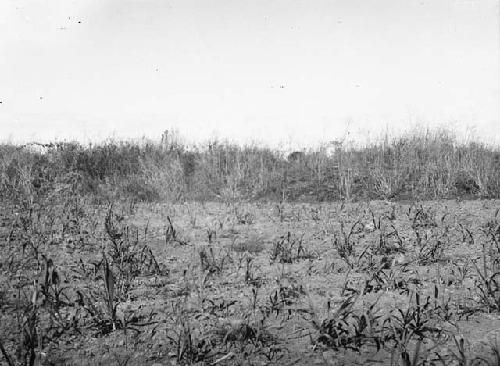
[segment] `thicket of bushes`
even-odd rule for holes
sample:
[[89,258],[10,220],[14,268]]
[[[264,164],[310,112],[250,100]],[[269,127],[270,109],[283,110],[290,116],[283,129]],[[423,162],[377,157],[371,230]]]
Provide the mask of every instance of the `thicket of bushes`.
[[0,145],[0,194],[2,198],[16,200],[57,195],[58,190],[65,189],[75,194],[88,196],[99,202],[121,199],[137,201],[163,201],[233,199],[337,200],[342,199],[429,199],[461,196],[472,197],[500,197],[500,149],[478,142],[459,143],[450,131],[437,130],[415,132],[360,148],[339,147],[334,153],[327,154],[324,148],[311,149],[291,160],[281,151],[259,146],[243,146],[215,141],[190,149],[175,141],[151,142],[114,141],[95,145],[85,146],[75,142],[56,143],[44,147],[44,151],[38,151],[37,145],[16,146],[11,144]]

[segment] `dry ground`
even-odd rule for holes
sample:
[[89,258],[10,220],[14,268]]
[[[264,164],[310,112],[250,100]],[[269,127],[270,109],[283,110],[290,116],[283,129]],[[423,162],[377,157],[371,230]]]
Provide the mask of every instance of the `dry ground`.
[[[469,364],[474,357],[484,357],[483,364],[497,364],[492,351],[500,331],[499,247],[500,233],[499,200],[482,200],[459,202],[454,200],[414,203],[373,202],[313,204],[207,203],[95,206],[77,200],[70,204],[23,208],[4,205],[0,213],[0,340],[12,364],[28,363],[54,365],[167,365],[186,364],[249,365],[432,364]],[[3,354],[0,363],[9,364]]]

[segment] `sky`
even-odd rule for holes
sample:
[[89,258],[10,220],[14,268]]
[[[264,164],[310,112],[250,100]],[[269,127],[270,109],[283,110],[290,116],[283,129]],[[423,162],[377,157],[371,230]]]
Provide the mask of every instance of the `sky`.
[[190,141],[202,141],[215,137],[241,142],[257,141],[268,144],[295,143],[306,145],[342,138],[348,134],[354,139],[373,139],[387,132],[400,133],[416,125],[448,127],[459,133],[473,134],[492,142],[500,142],[500,8],[498,0],[197,0],[0,0],[0,140],[17,142],[59,140],[96,141],[111,137],[125,138],[146,136],[159,139],[163,130],[174,129]]

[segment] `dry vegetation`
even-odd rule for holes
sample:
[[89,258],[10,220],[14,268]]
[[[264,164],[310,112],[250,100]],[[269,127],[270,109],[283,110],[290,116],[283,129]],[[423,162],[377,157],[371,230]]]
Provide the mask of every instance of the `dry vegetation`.
[[500,225],[500,151],[478,143],[458,144],[448,132],[417,133],[362,149],[339,149],[329,157],[322,148],[289,161],[282,153],[259,147],[241,147],[215,142],[192,150],[171,140],[158,143],[109,143],[95,146],[61,143],[49,146],[42,154],[29,146],[0,145],[0,363],[8,365],[236,365],[311,365],[372,364],[413,365],[500,365]]

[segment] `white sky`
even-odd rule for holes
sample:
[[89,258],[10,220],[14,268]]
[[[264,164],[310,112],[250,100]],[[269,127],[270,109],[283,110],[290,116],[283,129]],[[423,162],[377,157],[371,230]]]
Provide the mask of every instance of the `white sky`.
[[416,123],[450,126],[459,133],[472,126],[477,135],[500,143],[500,12],[497,0],[212,0],[0,0],[0,140],[101,139],[108,137],[138,137],[144,135],[159,138],[163,130],[175,127],[188,139],[203,140],[216,136],[245,141],[255,139],[269,143],[294,141],[306,144],[338,138],[348,129],[356,136],[377,136],[387,129],[391,131],[403,130]]

